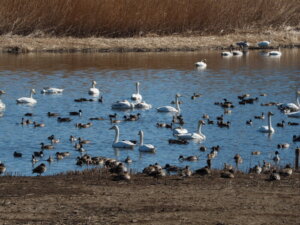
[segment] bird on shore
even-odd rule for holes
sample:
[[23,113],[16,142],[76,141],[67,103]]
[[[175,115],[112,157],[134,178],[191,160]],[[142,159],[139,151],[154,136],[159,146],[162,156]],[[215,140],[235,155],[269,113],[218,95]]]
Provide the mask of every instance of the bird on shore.
[[0,161],[0,174],[2,174],[6,171],[6,167],[5,164]]
[[38,173],[36,174],[40,175],[46,171],[46,165],[43,163],[39,165],[32,170],[32,173]]

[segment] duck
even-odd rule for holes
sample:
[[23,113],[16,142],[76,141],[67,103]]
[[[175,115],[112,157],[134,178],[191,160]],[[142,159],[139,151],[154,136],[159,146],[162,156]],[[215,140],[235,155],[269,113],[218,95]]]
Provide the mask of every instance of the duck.
[[16,150],[13,154],[14,157],[17,158],[21,158],[22,157],[22,153],[16,152]]
[[294,122],[288,122],[288,125],[291,126],[296,126],[300,125],[300,123]]
[[92,121],[95,120],[106,120],[102,117],[92,117],[88,119]]
[[35,157],[43,157],[44,153],[43,154],[43,150],[42,150],[38,152],[34,152],[33,155]]
[[276,164],[277,163],[280,161],[279,152],[277,151],[275,151],[275,157],[274,155],[273,160]]
[[129,164],[133,162],[133,161],[128,155],[124,161],[125,163]]
[[206,136],[205,135],[201,133],[201,128],[203,124],[204,126],[205,122],[203,120],[199,120],[198,123],[198,128],[197,132],[193,133],[189,133],[179,134],[176,136],[180,139],[187,140],[195,139],[200,140],[202,141],[206,139]]
[[258,166],[260,165],[256,165],[252,168],[250,168],[250,173],[252,173],[261,174],[262,170],[262,167]]
[[190,143],[186,140],[181,140],[173,139],[169,139],[168,142],[170,144],[187,144]]
[[118,101],[112,104],[111,108],[114,109],[125,110],[129,109],[133,109],[135,106],[135,104],[130,102],[127,100],[121,100],[123,101]]
[[262,41],[257,43],[258,47],[262,48],[266,48],[269,47],[269,46],[271,42],[272,41]]
[[166,164],[165,165],[163,168],[165,170],[169,173],[172,172],[178,172],[182,169],[179,167],[174,165]]
[[285,125],[285,121],[283,119],[282,122],[277,123],[276,126],[279,127],[284,127]]
[[243,49],[249,47],[249,43],[246,41],[239,41],[241,42],[237,42],[236,45]]
[[139,151],[142,152],[148,152],[152,153],[156,152],[156,147],[151,144],[145,144],[143,143],[144,135],[143,131],[141,129],[138,133],[139,137],[140,135]]
[[136,82],[136,93],[132,94],[131,98],[132,100],[141,102],[142,100],[142,96],[139,91],[140,83],[138,82]]
[[71,122],[72,120],[70,118],[66,117],[58,117],[57,120],[59,122]]
[[238,154],[237,153],[234,157],[234,160],[236,164],[236,166],[237,168],[239,163],[240,165],[243,161],[242,157]]
[[78,139],[79,144],[89,144],[92,142],[90,140],[82,139],[80,136]]
[[54,148],[54,146],[52,145],[46,145],[42,142],[43,143],[40,143],[42,151],[43,150],[46,150],[44,149],[49,150],[50,150]]
[[46,161],[49,163],[53,162],[55,160],[51,157],[53,156],[49,156],[49,157]]
[[199,175],[203,176],[211,174],[211,171],[209,167],[208,166],[204,166],[206,167],[203,167],[199,169],[195,170],[195,174],[199,174]]
[[180,155],[178,159],[180,161],[198,161],[199,159],[199,157],[197,156],[189,156],[185,157],[182,155]]
[[207,66],[206,59],[204,59],[200,61],[195,63],[196,67],[200,69],[205,69]]
[[262,112],[260,116],[254,116],[255,119],[259,119],[264,120],[265,118],[264,112]]
[[59,94],[63,92],[65,90],[63,89],[56,88],[50,87],[44,87],[41,92],[43,94]]
[[279,174],[280,173],[275,172],[277,171],[275,170],[270,174],[269,179],[270,181],[274,181],[281,180],[281,178]]
[[252,125],[253,123],[251,119],[249,120],[247,120],[246,123],[248,125]]
[[34,164],[39,161],[36,157],[37,156],[32,155],[31,161],[33,165]]
[[116,125],[115,125],[109,129],[111,130],[115,130],[115,137],[114,141],[112,145],[113,148],[134,148],[135,146],[135,144],[130,141],[125,140],[119,141],[119,133],[120,135],[119,127]]
[[185,166],[185,168],[184,168],[179,171],[179,175],[183,177],[191,177],[193,172],[192,171],[189,166]]
[[55,138],[55,137],[56,136],[52,135],[48,137],[48,140],[50,140],[52,144],[56,144],[60,142],[60,140]]
[[270,134],[275,132],[274,128],[272,127],[271,120],[271,116],[275,115],[274,114],[270,112],[268,112],[268,124],[267,126],[263,126],[259,128],[259,131],[263,133],[268,133]]
[[89,89],[88,94],[91,95],[98,96],[100,93],[99,89],[96,88],[97,81],[96,83],[96,81],[92,81],[92,87]]
[[18,104],[36,104],[37,102],[38,101],[33,98],[33,94],[37,93],[35,91],[35,89],[31,89],[30,93],[30,97],[22,97],[16,100]]
[[32,172],[32,173],[36,173],[40,175],[46,171],[46,165],[43,163],[33,169]]
[[35,128],[38,127],[45,127],[45,124],[43,123],[38,123],[35,121],[34,120],[33,124]]
[[290,146],[290,144],[288,143],[281,143],[283,144],[278,144],[277,147],[278,149],[283,148],[289,148]]
[[285,176],[291,176],[293,172],[293,170],[289,164],[288,164],[284,167],[286,168],[281,169],[279,172],[280,175]]
[[173,112],[181,114],[180,113],[180,109],[178,101],[180,96],[181,96],[180,94],[176,94],[175,96],[176,108],[175,108],[171,106],[164,106],[157,108],[157,111],[160,112]]
[[70,143],[71,142],[73,142],[77,141],[77,138],[75,136],[71,135],[69,138]]
[[5,164],[0,161],[0,174],[2,174],[6,171],[6,167]]
[[49,117],[57,117],[60,115],[58,113],[50,112],[48,112],[47,115]]
[[33,113],[25,113],[24,116],[31,117],[33,116]]
[[82,116],[82,111],[80,108],[80,110],[76,112],[77,111],[73,112],[69,112],[69,115],[76,116]]

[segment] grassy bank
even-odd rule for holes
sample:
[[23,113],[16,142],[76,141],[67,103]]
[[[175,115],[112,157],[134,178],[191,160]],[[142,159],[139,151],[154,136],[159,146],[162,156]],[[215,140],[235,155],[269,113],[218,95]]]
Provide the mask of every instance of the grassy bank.
[[0,34],[8,34],[27,35],[31,34],[38,35],[68,36],[79,37],[103,36],[110,37],[122,37],[143,36],[151,34],[166,35],[180,34],[221,35],[235,32],[239,30],[249,31],[254,30],[259,32],[266,29],[282,30],[284,28],[300,29],[300,0],[294,0],[184,0],[145,0],[141,1],[137,0],[53,0],[49,1],[41,0],[32,0],[24,2],[23,0],[2,0],[0,6]]

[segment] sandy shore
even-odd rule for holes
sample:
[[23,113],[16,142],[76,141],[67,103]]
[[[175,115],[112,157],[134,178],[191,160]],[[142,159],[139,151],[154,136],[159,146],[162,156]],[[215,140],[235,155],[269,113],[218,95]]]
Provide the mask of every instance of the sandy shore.
[[131,181],[115,181],[110,173],[95,171],[86,171],[80,174],[72,173],[65,175],[60,175],[44,177],[14,177],[6,176],[0,177],[0,224],[133,224],[248,224],[299,224],[300,220],[299,212],[300,204],[300,173],[295,173],[290,177],[286,177],[279,181],[266,181],[267,175],[236,174],[235,179],[228,179],[220,178],[219,172],[215,171],[211,176],[201,177],[197,175],[187,178],[183,178],[176,176],[169,176],[158,179],[140,174],[132,175]]
[[300,47],[300,31],[278,31],[276,32],[248,33],[242,33],[219,36],[183,36],[177,35],[163,37],[159,37],[154,35],[145,37],[123,38],[81,38],[63,37],[59,38],[53,37],[27,36],[5,35],[0,36],[0,51],[14,53],[39,52],[148,52],[171,51],[192,51],[212,49],[221,49],[228,48],[229,45],[234,44],[239,41],[247,40],[250,44],[252,48],[256,48],[257,41],[267,40],[271,40],[272,44],[271,48],[284,47]]

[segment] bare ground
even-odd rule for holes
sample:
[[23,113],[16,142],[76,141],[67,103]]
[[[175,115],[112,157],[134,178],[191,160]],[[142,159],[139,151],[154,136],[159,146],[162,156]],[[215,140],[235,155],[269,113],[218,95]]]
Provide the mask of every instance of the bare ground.
[[145,37],[119,38],[105,38],[97,37],[85,38],[63,37],[49,37],[42,35],[19,36],[15,35],[4,35],[0,36],[0,51],[14,53],[41,52],[147,52],[170,51],[192,51],[212,49],[220,49],[227,48],[230,44],[234,44],[239,41],[247,40],[253,48],[257,47],[256,43],[263,40],[272,40],[272,47],[300,47],[300,32],[295,30],[287,31],[266,31],[259,33],[255,32],[251,33],[243,33],[243,32],[225,35],[213,36],[185,36],[181,35],[165,36],[149,35]]
[[249,224],[300,224],[299,210],[300,206],[300,173],[295,173],[291,176],[275,182],[267,181],[267,175],[237,174],[235,179],[228,179],[220,178],[218,171],[214,171],[213,175],[208,177],[202,177],[195,175],[189,178],[181,178],[177,176],[170,176],[158,179],[139,174],[132,175],[132,180],[128,182],[124,181],[115,181],[111,174],[96,170],[44,177],[22,177],[6,176],[0,177],[0,224],[133,224]]

